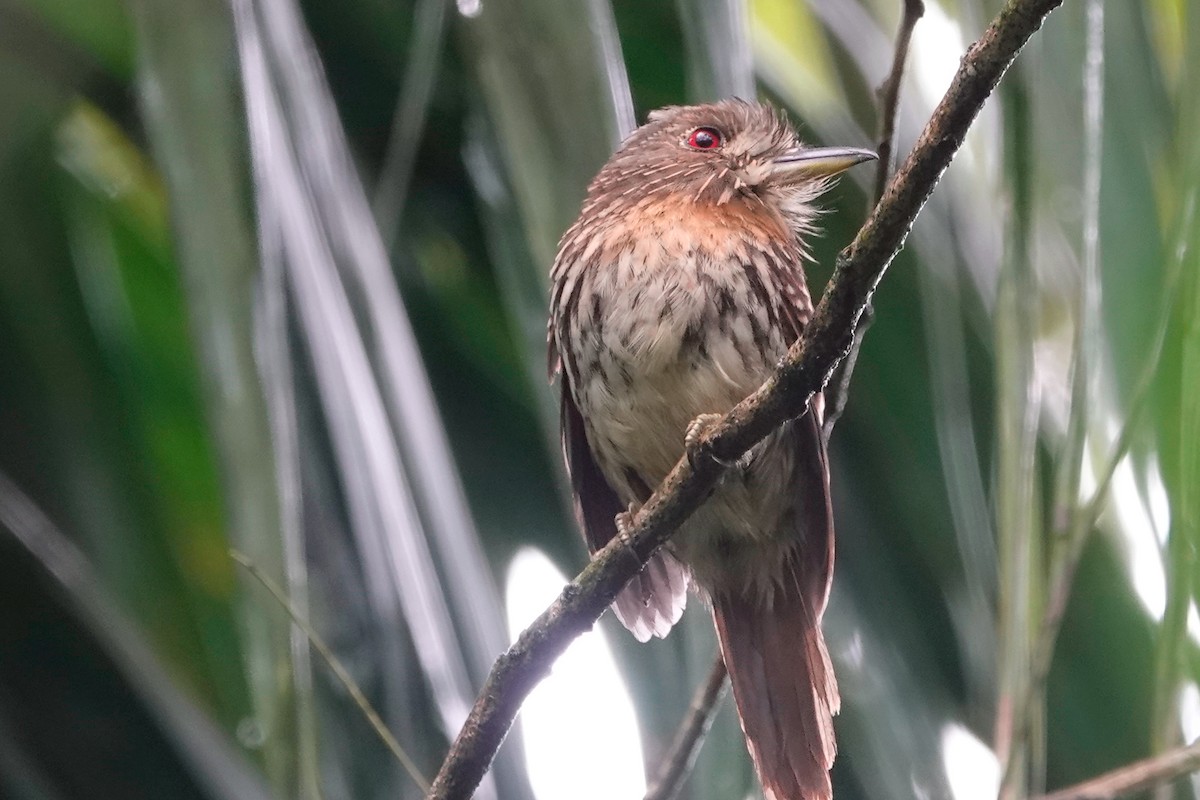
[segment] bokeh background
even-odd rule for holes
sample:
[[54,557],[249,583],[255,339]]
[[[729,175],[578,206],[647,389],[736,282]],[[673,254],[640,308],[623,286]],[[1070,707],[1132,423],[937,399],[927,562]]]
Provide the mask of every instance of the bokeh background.
[[[0,798],[417,798],[421,795],[279,603],[228,555],[233,546],[281,585],[354,676],[423,773],[431,776],[494,656],[510,641],[505,612],[530,600],[585,560],[567,508],[544,352],[545,284],[558,235],[575,216],[586,182],[637,119],[658,106],[756,92],[788,110],[810,142],[871,147],[878,126],[875,93],[890,64],[900,0],[0,0]],[[827,627],[845,699],[834,782],[838,798],[882,798],[1018,798],[1073,782],[1200,736],[1200,628],[1195,605],[1200,503],[1200,6],[1192,0],[1066,0],[1003,81],[885,279],[832,452],[840,551]],[[551,709],[510,739],[481,798],[639,797],[642,759],[650,775],[715,651],[706,613],[696,604],[669,639],[639,647],[607,617],[599,624],[617,667],[600,648],[563,674]],[[906,154],[969,44],[1001,6],[996,0],[931,0],[914,38],[898,124],[897,152]],[[756,790],[728,698],[685,791],[693,799],[754,797]],[[810,282],[819,292],[834,257],[864,219],[872,170],[860,168],[833,191]],[[1051,662],[1043,622],[1056,597],[1068,600]],[[637,715],[599,721],[628,692]],[[1196,796],[1186,778],[1165,794]]]

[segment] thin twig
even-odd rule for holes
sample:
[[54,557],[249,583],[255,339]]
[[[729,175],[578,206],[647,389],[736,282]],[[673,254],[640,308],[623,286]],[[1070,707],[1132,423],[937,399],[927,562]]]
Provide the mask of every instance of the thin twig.
[[1029,659],[1030,674],[1023,704],[1012,710],[1016,721],[1000,797],[1004,800],[1025,797],[1030,790],[1040,791],[1045,772],[1045,750],[1037,746],[1045,737],[1046,680],[1052,663],[1055,643],[1069,599],[1074,578],[1095,521],[1084,516],[1090,511],[1081,501],[1084,460],[1087,454],[1088,429],[1092,418],[1092,396],[1097,377],[1101,280],[1099,269],[1099,226],[1104,95],[1104,20],[1101,0],[1088,0],[1085,51],[1083,62],[1083,178],[1082,271],[1072,354],[1069,418],[1062,450],[1052,515],[1055,534],[1051,542],[1046,603],[1042,613],[1043,623],[1035,635],[1034,648]]
[[727,672],[723,658],[718,654],[706,680],[697,690],[654,782],[644,796],[644,800],[672,800],[678,793],[691,771],[703,741],[712,724],[718,704],[725,694]]
[[802,414],[814,392],[820,391],[853,342],[856,323],[890,264],[902,246],[914,220],[961,145],[969,127],[1017,53],[1062,0],[1011,0],[962,59],[957,73],[914,148],[851,245],[839,255],[830,282],[804,334],[766,383],[734,409],[679,462],[642,508],[626,536],[613,538],[495,664],[436,778],[428,800],[469,799],[483,777],[525,698],[575,637],[590,629],[622,588],[691,513],[709,496],[726,467],[785,421]]
[[994,748],[1006,774],[998,795],[1001,800],[1011,800],[1015,778],[1024,780],[1029,753],[1041,743],[1033,740],[1030,747],[1016,747],[1018,729],[1023,739],[1026,724],[1037,729],[1036,718],[1026,712],[1033,644],[1042,612],[1042,584],[1033,578],[1042,574],[1041,545],[1044,537],[1037,508],[1039,478],[1037,464],[1038,400],[1029,390],[1034,378],[1034,305],[1030,301],[1036,290],[1030,246],[1033,223],[1032,164],[1033,157],[1027,65],[1019,65],[1008,75],[1002,95],[1007,169],[1011,195],[1010,241],[998,281],[995,317],[996,359],[996,513],[999,591],[997,599],[997,687]]
[[[1032,653],[1030,679],[1024,706],[1028,709],[1043,692],[1052,666],[1057,640],[1070,598],[1075,576],[1083,553],[1108,499],[1109,491],[1117,469],[1128,453],[1150,394],[1160,357],[1163,343],[1161,337],[1155,345],[1153,354],[1139,382],[1131,408],[1112,451],[1101,473],[1100,479],[1091,497],[1072,517],[1074,521],[1070,530],[1058,533],[1066,542],[1048,589],[1042,619]],[[1029,719],[1025,718],[1014,735],[1027,736]]]
[[1035,800],[1108,800],[1144,791],[1191,773],[1200,770],[1200,741],[1160,755],[1130,764],[1079,784],[1044,795]]
[[925,7],[923,0],[903,0],[903,13],[897,33],[892,65],[888,76],[878,89],[880,109],[880,128],[877,154],[878,158],[874,188],[872,206],[882,198],[892,166],[895,135],[895,126],[898,113],[900,92],[912,35],[918,20],[924,15]]
[[392,120],[387,144],[372,204],[372,209],[384,243],[389,252],[394,248],[402,217],[418,149],[428,113],[431,95],[438,75],[438,60],[443,46],[448,0],[422,0],[417,4],[413,17],[413,26],[402,86]]
[[[925,9],[923,0],[903,0],[902,18],[898,29],[891,68],[887,77],[877,90],[879,101],[879,138],[877,148],[878,158],[873,192],[868,203],[868,213],[879,203],[886,187],[893,160],[896,118],[898,114],[900,92],[911,39],[917,21],[923,16]],[[826,389],[826,408],[823,430],[824,439],[828,442],[834,426],[844,411],[848,398],[848,387],[864,337],[874,320],[874,308],[869,302],[859,320],[852,346],[837,368]]]
[[[1058,536],[1066,539],[1066,549],[1053,575],[1031,660],[1031,674],[1025,703],[1027,707],[1044,688],[1053,660],[1057,639],[1071,594],[1074,578],[1082,555],[1107,501],[1116,470],[1128,454],[1146,408],[1158,369],[1165,340],[1168,316],[1165,310],[1151,350],[1151,354],[1137,384],[1129,412],[1103,468],[1093,494],[1074,516],[1075,523],[1070,531],[1059,531]],[[1176,282],[1168,278],[1164,305],[1168,304]],[[1014,735],[1021,736],[1026,733],[1023,726]]]
[[1069,530],[1057,530],[1056,537],[1067,540],[1066,549],[1047,594],[1046,603],[1033,653],[1027,705],[1043,689],[1051,668],[1057,639],[1070,597],[1076,571],[1086,545],[1109,499],[1109,492],[1117,470],[1129,453],[1148,406],[1159,369],[1170,323],[1169,310],[1175,299],[1183,272],[1182,242],[1186,240],[1188,223],[1194,208],[1190,198],[1180,230],[1180,243],[1176,248],[1163,288],[1157,327],[1142,371],[1135,386],[1128,413],[1111,451],[1102,469],[1092,495],[1074,516],[1074,527]]
[[394,737],[355,680],[327,644],[311,625],[294,607],[284,590],[268,576],[246,555],[232,548],[229,552],[232,559],[247,570],[249,574],[259,582],[288,613],[294,623],[298,626],[358,707],[379,738],[422,791],[428,793],[431,786],[413,760]]
[[1174,298],[1182,271],[1181,259],[1175,258],[1164,286],[1159,322],[1146,363],[1135,387],[1129,411],[1112,450],[1099,474],[1099,480],[1090,498],[1077,515],[1073,530],[1059,532],[1059,536],[1069,538],[1071,545],[1064,559],[1059,579],[1049,593],[1041,634],[1043,639],[1037,650],[1041,657],[1035,659],[1034,681],[1044,681],[1048,673],[1054,643],[1069,596],[1073,574],[1090,532],[1094,529],[1109,498],[1109,492],[1117,469],[1129,453],[1147,407],[1159,368],[1170,320],[1169,308]]

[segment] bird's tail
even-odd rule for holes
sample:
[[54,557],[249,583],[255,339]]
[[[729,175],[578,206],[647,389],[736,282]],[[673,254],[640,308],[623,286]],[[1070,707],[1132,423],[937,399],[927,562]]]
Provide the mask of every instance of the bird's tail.
[[730,677],[742,726],[751,755],[768,800],[830,800],[832,793],[829,771],[837,751],[832,718],[839,711],[840,701],[836,680],[820,626],[820,615],[794,583],[777,592],[770,607],[743,596],[714,596],[713,610],[721,651]]

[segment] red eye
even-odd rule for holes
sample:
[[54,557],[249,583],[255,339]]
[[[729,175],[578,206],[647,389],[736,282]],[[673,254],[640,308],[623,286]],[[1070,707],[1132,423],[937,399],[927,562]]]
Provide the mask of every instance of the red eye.
[[712,150],[721,146],[722,142],[722,137],[719,131],[709,127],[701,127],[692,131],[687,140],[687,144],[690,148],[700,150]]

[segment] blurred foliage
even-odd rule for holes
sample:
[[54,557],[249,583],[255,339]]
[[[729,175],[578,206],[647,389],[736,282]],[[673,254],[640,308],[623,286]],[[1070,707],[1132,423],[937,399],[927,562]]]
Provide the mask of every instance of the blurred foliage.
[[[574,573],[585,558],[566,506],[543,349],[546,274],[558,235],[574,216],[587,181],[628,129],[651,108],[752,90],[788,108],[809,141],[868,146],[876,124],[873,93],[888,65],[899,0],[471,0],[135,1],[0,0],[0,586],[8,603],[0,635],[0,797],[254,797],[259,769],[275,797],[419,797],[279,608],[227,559],[235,545],[288,588],[428,775],[503,638],[500,592],[512,553],[532,544]],[[833,451],[840,556],[827,626],[845,697],[834,778],[838,797],[951,797],[957,725],[1014,760],[1006,797],[1064,785],[1200,735],[1197,550],[1200,535],[1200,21],[1191,0],[1067,2],[1026,49],[921,216],[882,289]],[[669,639],[640,647],[606,620],[639,712],[650,771],[715,652],[709,622],[697,607]],[[995,0],[932,3],[918,27],[902,98],[897,153],[907,152],[966,45],[1000,6]],[[1066,541],[1123,439],[1128,442],[1081,557],[1043,696],[1031,660]],[[734,716],[724,709],[686,789],[693,799],[743,797],[753,785]],[[817,288],[863,217],[867,171],[833,191],[810,282]],[[480,796],[529,798],[517,736]]]

